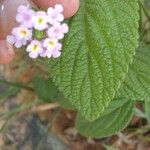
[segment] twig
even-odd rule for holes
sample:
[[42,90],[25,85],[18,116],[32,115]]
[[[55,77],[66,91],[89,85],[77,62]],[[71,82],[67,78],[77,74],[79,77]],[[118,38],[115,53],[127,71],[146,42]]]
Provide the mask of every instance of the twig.
[[51,104],[46,104],[38,106],[33,107],[31,111],[35,113],[36,112],[41,112],[54,109],[60,106],[59,105],[58,103],[49,103]]
[[40,105],[42,104],[32,106],[32,108],[31,106],[29,110],[29,108],[24,110],[21,114],[29,114],[34,113],[41,112],[49,110],[55,109],[59,107],[59,104],[57,103],[49,103],[51,104],[46,104]]
[[143,127],[139,129],[138,129],[134,132],[128,135],[127,137],[128,139],[138,135],[141,134],[143,134],[150,130],[150,125],[147,125]]
[[31,87],[24,85],[20,83],[15,83],[4,80],[0,79],[0,83],[1,83],[12,86],[25,89],[30,91],[34,91],[35,90]]

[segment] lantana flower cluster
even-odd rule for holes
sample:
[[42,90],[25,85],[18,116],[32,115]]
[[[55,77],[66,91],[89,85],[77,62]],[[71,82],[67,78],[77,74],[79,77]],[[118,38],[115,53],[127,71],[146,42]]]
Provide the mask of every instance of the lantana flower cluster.
[[62,45],[59,41],[64,38],[64,33],[65,35],[68,31],[68,26],[66,23],[62,23],[64,19],[64,17],[62,13],[63,9],[62,5],[56,4],[54,8],[51,7],[46,10],[48,11],[36,11],[28,7],[22,5],[18,7],[17,11],[16,20],[19,24],[19,26],[14,28],[13,29],[10,36],[9,34],[7,37],[7,42],[13,45],[17,48],[21,48],[22,46],[26,46],[26,50],[29,54],[29,57],[34,58],[32,59],[39,57],[45,57],[52,58],[50,57],[56,58],[60,56],[61,54]]

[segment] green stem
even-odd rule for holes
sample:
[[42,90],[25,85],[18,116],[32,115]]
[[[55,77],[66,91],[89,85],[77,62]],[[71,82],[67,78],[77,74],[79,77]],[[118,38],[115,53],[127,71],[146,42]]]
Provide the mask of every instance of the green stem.
[[0,79],[0,83],[1,83],[12,86],[25,89],[29,91],[33,91],[35,90],[31,87],[24,85],[20,83],[15,83],[4,80]]

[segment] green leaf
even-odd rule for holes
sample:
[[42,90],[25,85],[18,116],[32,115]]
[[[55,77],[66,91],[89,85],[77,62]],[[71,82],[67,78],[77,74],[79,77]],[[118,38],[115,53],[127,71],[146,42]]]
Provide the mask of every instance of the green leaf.
[[61,94],[61,99],[59,98],[58,97],[55,101],[59,103],[62,108],[72,110],[76,110],[75,106],[72,105],[66,98],[62,97],[62,96]]
[[126,74],[128,70],[129,65],[132,61],[135,53],[135,49],[138,45],[137,41],[138,35],[138,22],[139,18],[138,11],[138,5],[137,0],[81,0],[80,5],[80,9],[76,15],[69,22],[70,31],[69,32],[64,40],[63,46],[62,55],[59,59],[56,59],[49,63],[50,67],[51,74],[56,84],[63,93],[66,98],[69,99],[72,104],[75,105],[88,120],[96,120],[108,105],[110,101],[114,98],[116,92],[119,88],[124,79]]
[[37,76],[36,75],[33,79],[33,83],[35,91],[40,99],[45,100],[43,101],[49,102],[53,99],[55,99],[58,92],[57,88],[55,86],[52,81],[48,79],[49,80],[45,80]]
[[116,99],[111,102],[108,107],[104,112],[100,118],[92,122],[90,122],[86,120],[79,114],[77,116],[76,123],[76,127],[80,134],[87,137],[94,138],[100,138],[109,136],[117,133],[125,128],[129,122],[131,118],[133,113],[133,109],[134,103],[133,101],[121,98],[120,99]]
[[68,101],[69,100],[66,100],[62,94],[62,93],[59,92],[57,88],[52,81],[52,79],[50,78],[46,80],[42,79],[41,77],[35,76],[33,79],[33,83],[35,91],[40,99],[45,102],[58,102],[63,108],[70,109],[74,109],[76,108],[72,106]]
[[150,100],[150,46],[146,46],[145,44],[141,43],[140,44],[140,45],[136,52],[136,55],[135,55],[133,64],[131,65],[128,73],[126,78],[119,91],[118,92],[117,96],[120,96],[128,98],[135,100]]

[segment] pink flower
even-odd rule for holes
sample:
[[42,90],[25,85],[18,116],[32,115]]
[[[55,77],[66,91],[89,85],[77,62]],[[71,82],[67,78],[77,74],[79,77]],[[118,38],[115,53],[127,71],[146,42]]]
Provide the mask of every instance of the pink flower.
[[46,38],[43,43],[43,47],[44,47],[48,49],[53,49],[56,45],[58,41],[59,40],[55,39]]
[[21,27],[17,27],[12,30],[12,35],[18,40],[25,40],[25,41],[33,39],[32,38],[32,30],[29,29],[23,26],[19,26]]
[[64,8],[60,5],[58,4],[53,8],[50,7],[47,11],[48,12],[42,11],[36,11],[36,12],[28,7],[22,5],[18,7],[16,19],[20,26],[18,27],[13,28],[11,35],[8,35],[6,41],[17,48],[24,46],[26,47],[26,51],[29,53],[29,57],[34,59],[38,57],[38,56],[52,58],[50,57],[56,58],[60,56],[61,54],[62,45],[59,40],[60,40],[65,36],[63,35],[69,31],[68,27],[66,23],[61,24],[61,23],[64,19],[64,17],[62,13]]
[[46,38],[43,43],[43,47],[45,48],[45,51],[42,55],[43,57],[46,56],[49,58],[53,55],[52,54],[53,51],[56,47],[58,43],[58,41],[59,40],[55,39]]
[[64,23],[65,24],[56,23],[51,27],[49,28],[47,33],[48,33],[49,38],[55,38],[59,40],[64,38],[64,34],[68,32],[69,31],[68,26],[68,25]]
[[22,47],[22,46],[27,44],[27,41],[31,40],[32,36],[32,31],[26,28],[27,27],[19,26],[21,27],[17,27],[12,30],[12,35],[8,35],[6,39],[8,43],[12,44],[13,46],[13,43],[15,47],[18,48]]
[[47,12],[49,19],[49,23],[53,25],[54,24],[58,22],[62,22],[64,19],[64,17],[61,13],[63,12],[63,8],[62,5],[57,4],[56,3],[55,8],[51,8],[51,6],[47,11]]
[[42,57],[47,57],[46,50],[44,48],[42,53],[40,53],[41,58]]
[[16,36],[10,35],[8,35],[6,39],[7,42],[12,45],[15,45],[16,48],[19,48],[23,46],[21,45],[26,45],[26,44],[25,40],[24,42],[20,40],[18,40],[14,37]]
[[6,39],[7,42],[12,45],[15,43],[15,37],[12,35],[8,35]]
[[35,11],[32,10],[25,6],[21,5],[20,7],[19,5],[18,12],[18,13],[16,17],[16,21],[22,25],[28,28],[32,28],[33,26],[33,19],[32,19],[35,14]]
[[52,54],[53,58],[57,58],[60,57],[61,53],[62,52],[60,52],[62,48],[62,44],[58,43],[54,49],[53,48]]
[[62,45],[63,44],[57,43],[55,47],[52,49],[47,49],[46,52],[45,52],[47,57],[49,58],[53,57],[54,58],[58,58],[61,54],[60,49],[61,51]]
[[38,11],[37,13],[36,11],[36,15],[33,17],[34,27],[35,29],[40,31],[45,30],[48,26],[48,18],[46,12],[42,11]]
[[43,51],[42,43],[41,42],[37,40],[33,40],[27,47],[26,51],[29,52],[29,57],[33,58],[34,59],[38,57]]

